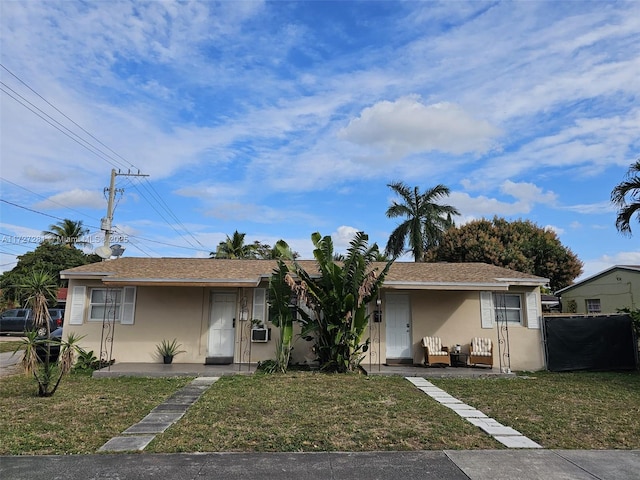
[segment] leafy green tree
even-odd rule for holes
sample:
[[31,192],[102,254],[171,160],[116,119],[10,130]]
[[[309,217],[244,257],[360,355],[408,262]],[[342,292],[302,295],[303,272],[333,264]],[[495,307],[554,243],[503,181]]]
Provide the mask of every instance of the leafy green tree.
[[21,290],[16,287],[23,283],[23,279],[34,271],[40,271],[48,273],[54,277],[58,286],[66,286],[66,282],[59,278],[59,271],[78,266],[101,261],[100,256],[93,254],[86,254],[75,248],[68,248],[64,245],[47,242],[43,242],[34,250],[17,257],[18,261],[15,267],[11,270],[3,273],[0,277],[0,286],[3,300],[23,305],[26,300]]
[[449,229],[443,236],[439,245],[428,252],[426,256],[428,261],[467,262],[482,262],[504,267],[550,279],[550,289],[554,291],[569,285],[582,273],[582,263],[570,249],[562,245],[556,234],[551,230],[542,228],[529,221],[518,220],[511,222],[495,216],[492,221],[484,219],[471,222],[463,226]]
[[82,246],[90,246],[89,242],[80,240],[83,236],[89,233],[89,229],[84,227],[82,221],[75,221],[68,219],[64,219],[64,220],[49,226],[49,230],[41,232],[43,235],[47,237],[49,242],[59,245],[63,245],[69,248],[73,248],[77,245]]
[[271,260],[283,258],[284,259],[292,259],[296,258],[300,255],[291,249],[287,243],[283,240],[278,240],[274,246],[256,241],[252,244],[245,244],[245,233],[240,233],[236,230],[231,237],[227,236],[225,240],[219,243],[216,251],[210,253],[210,257],[217,259],[256,259]]
[[245,244],[245,240],[246,233],[240,233],[236,230],[231,237],[227,235],[225,240],[220,242],[215,252],[210,252],[210,257],[217,259],[251,259],[256,258],[256,248],[255,244],[249,245]]
[[[51,339],[50,321],[48,306],[51,301],[55,302],[58,287],[55,276],[43,271],[34,271],[24,277],[24,281],[19,287],[27,299],[27,306],[32,309],[34,317],[34,330],[26,334],[19,347],[24,349],[22,364],[26,375],[33,375],[38,385],[38,395],[42,397],[48,397],[53,395],[57,389],[63,376],[71,370],[76,353],[79,348],[77,344],[78,338],[72,335],[65,341],[59,341]],[[55,344],[61,348],[58,358],[54,361],[51,357],[51,347]]]
[[311,238],[315,248],[313,253],[320,274],[309,273],[295,261],[291,271],[284,262],[280,262],[276,279],[281,287],[283,278],[290,291],[288,295],[272,296],[270,301],[272,317],[280,312],[286,317],[285,309],[292,306],[302,327],[301,337],[314,341],[314,349],[322,370],[333,372],[344,372],[357,370],[370,341],[362,338],[369,319],[367,304],[375,298],[393,261],[387,262],[380,272],[374,264],[378,249],[377,245],[368,246],[368,236],[361,231],[356,234],[341,262],[335,262],[333,244],[330,236],[323,237],[316,231]]
[[620,233],[631,235],[631,218],[635,215],[640,223],[640,158],[630,166],[626,176],[626,180],[617,185],[613,190],[611,196],[611,200],[619,208],[616,220],[616,227]]
[[[411,251],[416,262],[424,262],[424,255],[427,250],[438,245],[444,231],[453,226],[452,217],[460,214],[455,207],[448,205],[442,205],[436,202],[450,194],[449,188],[441,184],[435,186],[422,193],[417,186],[412,189],[402,182],[396,182],[387,185],[402,199],[400,203],[394,201],[385,214],[389,218],[396,218],[400,217],[405,219],[391,234],[385,249],[386,255],[396,258],[407,251]],[[407,243],[409,248],[404,249]]]
[[269,260],[283,259],[292,260],[299,257],[298,253],[292,250],[285,240],[279,239],[274,246],[265,243],[261,243],[258,241],[254,242],[256,258],[260,259]]

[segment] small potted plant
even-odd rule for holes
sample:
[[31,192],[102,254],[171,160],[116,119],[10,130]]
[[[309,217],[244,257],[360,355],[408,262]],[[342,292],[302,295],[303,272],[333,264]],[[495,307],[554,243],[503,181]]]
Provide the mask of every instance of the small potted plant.
[[178,350],[182,345],[177,343],[177,339],[174,338],[172,341],[170,341],[163,339],[160,344],[157,345],[157,349],[158,353],[163,359],[164,364],[171,364],[174,356],[180,353],[184,353],[184,350]]

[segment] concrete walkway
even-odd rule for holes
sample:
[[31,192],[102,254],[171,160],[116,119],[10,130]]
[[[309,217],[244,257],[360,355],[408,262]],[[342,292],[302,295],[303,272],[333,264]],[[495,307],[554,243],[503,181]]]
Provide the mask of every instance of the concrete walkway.
[[478,410],[462,402],[423,378],[419,377],[404,377],[410,382],[423,392],[444,406],[451,409],[461,417],[478,427],[508,448],[542,448],[542,446],[533,441],[516,430],[510,427],[505,426]]
[[[217,376],[241,374],[245,375],[255,373],[257,364],[248,364],[210,365],[190,363],[174,363],[166,365],[157,363],[118,363],[94,372],[93,376],[97,378],[128,376],[156,377],[195,376]],[[502,373],[498,368],[478,367],[428,367],[412,365],[376,365],[362,364],[368,375],[392,375],[433,378],[478,378],[515,377],[514,373]]]
[[300,453],[116,454],[45,456],[22,456],[0,457],[0,478],[15,480],[50,480],[55,479],[76,480],[99,479],[138,480],[149,478],[161,478],[165,480],[237,479],[310,480],[348,480],[361,479],[384,480],[557,480],[637,480],[640,469],[640,451],[600,451],[550,450],[504,450],[385,452],[346,453],[342,452]]
[[22,352],[12,353],[14,352],[5,352],[0,354],[0,377],[12,375],[22,372],[19,364],[23,356]]
[[217,381],[220,377],[198,377],[189,384],[171,396],[161,404],[156,407],[138,423],[125,430],[122,435],[112,438],[100,448],[98,452],[118,452],[142,450],[154,439],[156,435],[163,432],[181,418],[186,412],[201,396],[207,390]]

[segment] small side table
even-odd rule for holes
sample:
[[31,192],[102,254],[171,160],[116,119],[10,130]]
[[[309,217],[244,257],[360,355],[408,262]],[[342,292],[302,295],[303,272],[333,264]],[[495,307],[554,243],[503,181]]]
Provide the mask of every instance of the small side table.
[[454,367],[468,367],[468,362],[469,354],[461,352],[450,352],[451,366]]

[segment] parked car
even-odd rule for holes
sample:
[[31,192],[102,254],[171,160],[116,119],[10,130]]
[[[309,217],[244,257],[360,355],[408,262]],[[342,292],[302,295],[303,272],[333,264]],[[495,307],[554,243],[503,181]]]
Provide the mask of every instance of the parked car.
[[[49,338],[52,341],[49,345],[49,361],[54,363],[58,359],[60,352],[60,343],[62,339],[63,330],[62,326],[51,331]],[[39,359],[44,362],[46,358],[47,352],[47,347],[44,343],[36,348],[36,353]],[[37,337],[37,340],[42,341],[46,340],[46,331],[43,334]]]
[[[22,308],[20,309],[12,309],[5,311],[0,314],[0,333],[6,334],[11,333],[17,333],[21,334],[34,328],[33,321],[33,314],[31,309]],[[63,325],[64,315],[64,309],[53,308],[49,309],[50,321],[50,328],[52,331]]]

